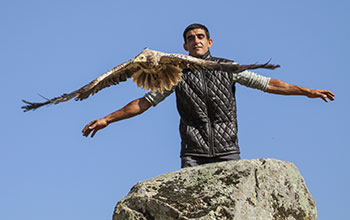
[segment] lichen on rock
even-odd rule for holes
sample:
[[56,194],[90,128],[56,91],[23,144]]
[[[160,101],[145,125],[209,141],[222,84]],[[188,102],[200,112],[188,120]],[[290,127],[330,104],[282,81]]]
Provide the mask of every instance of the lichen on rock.
[[118,202],[112,220],[208,220],[212,219],[231,220],[259,219],[264,220],[317,220],[317,214],[315,202],[308,190],[298,170],[292,163],[271,159],[256,159],[252,160],[242,160],[217,163],[182,169],[178,171],[162,175],[136,184],[125,198]]

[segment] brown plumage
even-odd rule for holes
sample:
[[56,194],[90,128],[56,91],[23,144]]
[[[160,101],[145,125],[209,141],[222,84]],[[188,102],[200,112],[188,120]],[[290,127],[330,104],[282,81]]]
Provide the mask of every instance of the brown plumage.
[[146,90],[159,91],[161,92],[165,89],[170,89],[180,81],[181,82],[182,70],[187,68],[196,69],[205,69],[220,70],[234,73],[238,73],[250,69],[263,68],[274,69],[280,66],[267,63],[263,64],[241,65],[233,63],[220,63],[201,59],[181,54],[169,54],[152,50],[146,48],[134,58],[113,68],[81,88],[68,94],[64,94],[58,97],[39,103],[34,103],[23,100],[22,101],[28,105],[21,107],[25,110],[23,111],[34,110],[44,105],[55,104],[67,101],[73,98],[76,100],[83,100],[103,89],[112,85],[116,85],[130,78],[140,87]]

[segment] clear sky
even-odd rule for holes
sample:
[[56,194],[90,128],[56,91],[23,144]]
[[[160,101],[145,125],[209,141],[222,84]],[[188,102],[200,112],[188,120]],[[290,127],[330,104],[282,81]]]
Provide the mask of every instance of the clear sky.
[[51,98],[81,87],[109,69],[132,58],[145,48],[174,53],[187,53],[183,49],[182,32],[187,25],[197,22],[205,24],[211,32],[214,43],[211,51],[214,56],[232,59],[243,64],[264,62],[272,58],[272,63],[282,65],[275,71],[257,70],[260,74],[311,88],[331,89],[336,95],[336,101],[327,104],[320,99],[273,95],[237,85],[239,140],[243,159],[272,158],[293,162],[299,169],[317,205],[320,220],[343,219],[348,217],[350,175],[348,162],[350,153],[349,134],[349,93],[346,87],[350,78],[348,69],[350,45],[350,3],[346,0],[308,0],[282,1],[278,0],[196,1],[122,1],[102,0],[98,1],[66,0],[55,1],[33,0],[0,1],[0,64],[1,79],[0,176],[0,219],[5,220],[77,220],[111,219],[114,207],[136,182],[180,169],[180,140],[178,130],[179,119],[173,94],[158,106],[135,118],[116,123],[97,133],[93,139],[83,137],[80,130],[90,121],[104,116],[122,107],[132,100],[143,96],[145,92],[131,82],[108,88],[82,102],[72,101],[23,113],[21,99],[44,101],[38,94]]

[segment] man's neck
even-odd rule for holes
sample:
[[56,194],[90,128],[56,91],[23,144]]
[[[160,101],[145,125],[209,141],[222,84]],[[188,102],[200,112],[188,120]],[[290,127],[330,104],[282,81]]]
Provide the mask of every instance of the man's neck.
[[199,57],[195,56],[192,57],[194,57],[202,59],[207,59],[211,57],[211,54],[209,50],[205,53],[205,54]]
[[207,59],[211,57],[210,51],[208,50],[205,54],[200,57],[202,59]]

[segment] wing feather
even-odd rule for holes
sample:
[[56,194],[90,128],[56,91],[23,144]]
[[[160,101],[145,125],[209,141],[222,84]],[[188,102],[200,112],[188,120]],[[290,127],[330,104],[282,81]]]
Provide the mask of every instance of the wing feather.
[[146,74],[143,70],[142,72],[138,78],[137,79],[136,83],[138,87],[142,87],[141,86],[145,88],[145,87],[144,85],[147,73]]
[[161,53],[161,55],[160,62],[166,64],[177,65],[183,69],[185,68],[198,69],[208,69],[224,71],[235,73],[237,73],[250,69],[264,68],[267,69],[274,69],[280,67],[280,65],[275,65],[267,63],[263,64],[241,65],[236,63],[230,62],[220,62],[220,63],[215,61],[205,60],[198,58],[181,54],[171,54]]
[[151,74],[147,73],[146,72],[145,77],[143,84],[143,88],[146,90],[149,90],[150,89],[151,79]]
[[170,90],[171,88],[172,83],[171,82],[170,78],[166,72],[161,72],[160,74],[160,78],[159,76],[161,82],[165,89]]
[[123,81],[125,81],[132,76],[132,73],[136,72],[141,68],[133,64],[132,59],[119,65],[101,75],[86,85],[77,90],[70,93],[61,95],[61,96],[50,99],[45,102],[36,103],[23,100],[22,101],[28,105],[22,106],[25,111],[34,110],[42,106],[50,104],[56,104],[67,101],[73,98],[76,100],[83,100],[105,88],[110,86],[118,84]]
[[159,84],[157,80],[155,75],[154,74],[150,74],[150,87],[151,91],[156,91],[156,88],[159,88]]
[[159,72],[159,77],[164,83],[165,89],[169,90],[170,89],[180,81],[182,80],[181,75],[182,77],[182,68],[177,67],[174,65],[170,65],[168,64],[164,70]]
[[125,62],[110,70],[100,76],[85,86],[79,89],[79,95],[75,98],[78,100],[82,100],[88,97],[95,94],[101,90],[105,88],[110,86],[119,84],[121,82],[125,81],[133,75],[129,74],[132,73],[137,72],[140,68],[132,62],[134,60],[130,60],[126,62]]
[[177,66],[182,69],[188,68],[192,68],[194,69],[200,67],[198,68],[203,68],[206,60],[201,59],[186,55],[182,54],[178,54],[174,53],[171,54],[161,53],[160,63],[163,64],[171,64],[169,65]]
[[132,78],[134,83],[138,81],[139,78],[143,72],[143,71],[141,68],[135,72],[131,77]]

